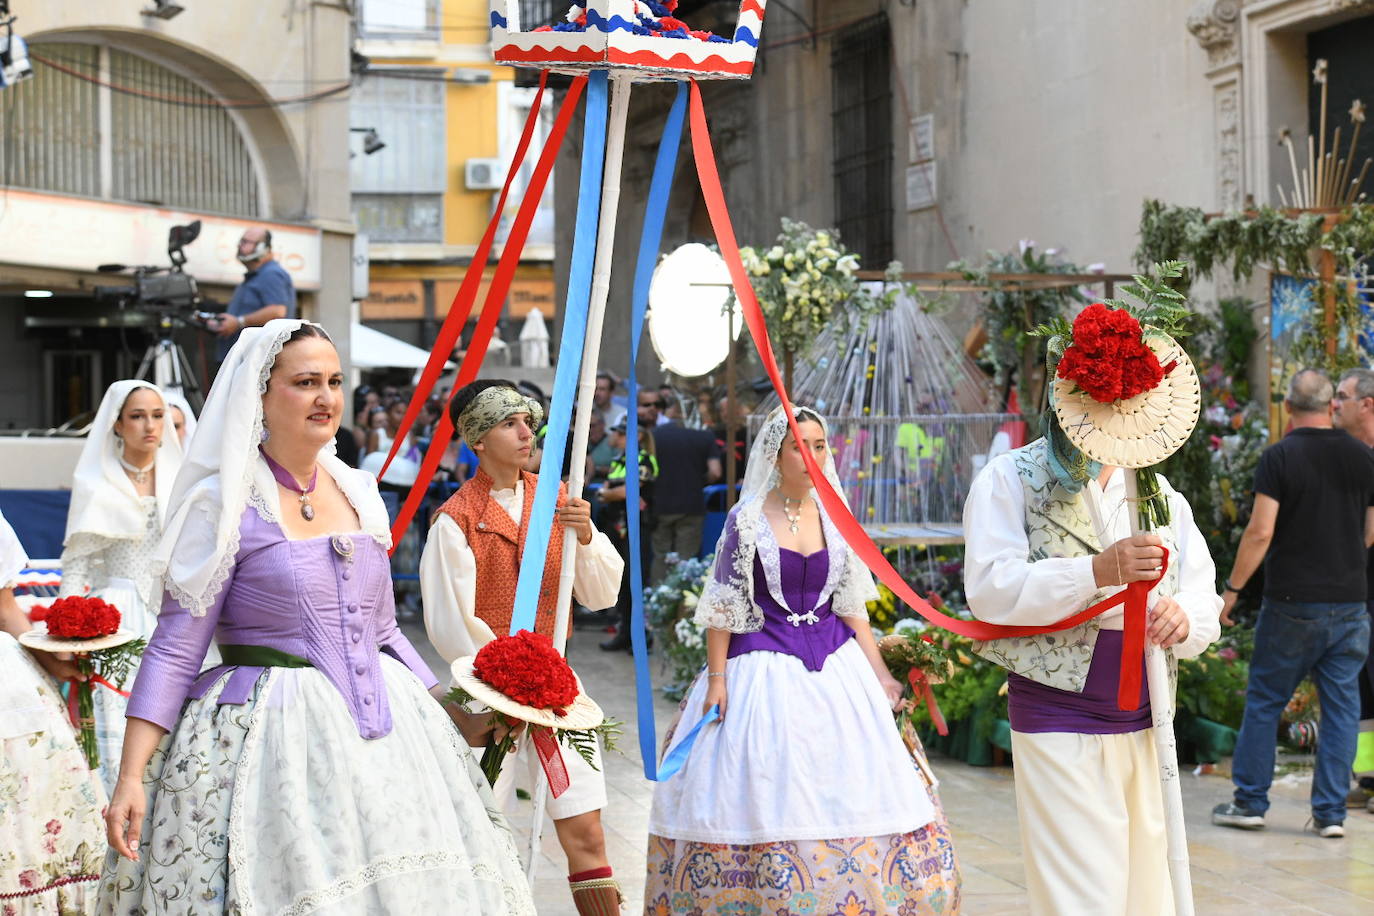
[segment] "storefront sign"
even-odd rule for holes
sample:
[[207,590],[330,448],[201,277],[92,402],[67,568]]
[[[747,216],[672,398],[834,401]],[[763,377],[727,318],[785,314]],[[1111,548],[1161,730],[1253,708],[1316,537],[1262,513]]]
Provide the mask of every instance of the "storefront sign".
[[275,259],[285,267],[298,290],[319,290],[321,283],[321,230],[261,220],[249,220],[26,191],[9,188],[0,202],[0,261],[11,264],[66,269],[93,274],[100,263],[168,266],[167,243],[169,228],[199,219],[202,225],[199,237],[185,248],[186,270],[202,283],[237,285],[243,281],[244,268],[237,260],[237,243],[246,227],[263,226],[272,232]]

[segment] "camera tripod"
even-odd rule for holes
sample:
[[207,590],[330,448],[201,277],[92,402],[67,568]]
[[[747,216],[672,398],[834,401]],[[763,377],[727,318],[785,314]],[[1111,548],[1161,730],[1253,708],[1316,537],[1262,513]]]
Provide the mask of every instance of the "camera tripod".
[[185,398],[197,413],[203,404],[203,398],[197,377],[183,349],[165,330],[156,341],[149,345],[135,374],[136,378],[151,381],[165,393],[176,393]]

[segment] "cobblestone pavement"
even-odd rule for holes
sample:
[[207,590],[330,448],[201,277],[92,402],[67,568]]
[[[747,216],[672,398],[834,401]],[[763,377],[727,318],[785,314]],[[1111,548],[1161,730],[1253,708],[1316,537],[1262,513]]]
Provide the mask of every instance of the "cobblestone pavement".
[[[1374,913],[1374,816],[1359,810],[1348,813],[1346,839],[1329,841],[1304,832],[1310,778],[1287,776],[1276,785],[1266,830],[1254,832],[1231,830],[1210,825],[1210,807],[1230,797],[1230,781],[1223,775],[1185,776],[1183,788],[1197,912],[1201,914],[1328,914],[1338,916]],[[941,781],[941,795],[953,827],[964,878],[965,915],[1025,913],[1024,881],[1010,767],[980,769],[937,756],[932,762]],[[610,859],[625,890],[627,915],[642,912],[645,839],[653,786],[643,778],[638,756],[631,661],[626,653],[601,653],[596,644],[605,635],[594,631],[577,631],[570,643],[570,659],[592,694],[609,714],[626,724],[621,753],[609,755],[606,764],[609,804],[603,815]],[[570,916],[573,912],[566,884],[566,864],[550,823],[545,824],[533,888],[540,914]],[[527,854],[532,802],[520,801],[510,817],[523,855]],[[405,630],[438,672],[441,666],[418,625],[406,625]],[[660,737],[675,711],[674,705],[660,698],[655,708]],[[659,659],[654,656],[650,667],[657,678]]]

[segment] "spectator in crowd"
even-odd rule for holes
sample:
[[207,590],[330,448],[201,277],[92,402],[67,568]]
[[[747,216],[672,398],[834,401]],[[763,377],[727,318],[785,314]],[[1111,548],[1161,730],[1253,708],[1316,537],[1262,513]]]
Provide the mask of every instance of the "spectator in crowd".
[[694,557],[700,550],[706,510],[704,487],[721,479],[722,473],[720,454],[713,435],[709,431],[688,429],[678,421],[659,422],[663,406],[662,393],[649,390],[638,392],[638,421],[652,430],[659,469],[655,492],[655,519],[652,538],[654,556],[651,579],[653,584],[661,583],[666,575],[668,554],[675,554],[680,557]]
[[657,425],[664,425],[675,420],[681,422],[683,418],[683,412],[680,398],[677,392],[671,385],[664,383],[658,388],[660,405]]
[[[603,651],[629,651],[631,647],[631,598],[630,547],[627,496],[627,424],[622,421],[606,438],[612,441],[615,452],[600,498],[602,506],[597,522],[600,529],[606,533],[626,564],[614,613],[617,624],[616,634],[609,640],[599,643]],[[653,496],[658,469],[653,432],[648,426],[637,426],[638,445],[640,526],[639,530],[641,581],[647,585],[650,569]],[[648,637],[651,646],[651,633]]]
[[[1355,760],[1353,768],[1357,783],[1347,796],[1347,807],[1364,808],[1374,814],[1374,633],[1372,633],[1369,655],[1359,677],[1360,718]],[[1345,431],[1368,446],[1374,447],[1374,372],[1367,369],[1350,369],[1340,377],[1332,407],[1333,426]],[[1367,571],[1366,608],[1374,622],[1374,550],[1370,550]]]
[[599,372],[596,378],[594,393],[594,408],[600,412],[608,429],[624,422],[627,414],[627,408],[613,400],[613,395],[619,383],[615,376],[604,370]]
[[[748,418],[752,408],[748,401],[737,395],[733,399],[723,395],[717,403],[719,422],[714,426],[713,433],[722,452],[722,461],[731,446],[735,453],[735,473],[737,482],[743,480],[748,448]],[[732,445],[726,445],[730,438],[726,423],[732,399],[734,408],[734,433]]]
[[1349,775],[1355,754],[1359,708],[1358,677],[1369,649],[1370,619],[1366,610],[1368,549],[1374,529],[1374,451],[1332,426],[1330,411],[1334,393],[1330,379],[1316,370],[1304,370],[1293,377],[1285,400],[1292,419],[1292,431],[1262,453],[1255,475],[1254,508],[1223,591],[1222,623],[1229,624],[1237,595],[1263,560],[1265,568],[1264,593],[1257,623],[1243,718],[1233,760],[1234,799],[1213,808],[1213,824],[1244,829],[1262,829],[1274,772],[1276,734],[1282,712],[1302,679],[1310,674],[1317,685],[1321,709],[1320,734],[1311,796],[1312,828],[1321,837],[1342,837]]
[[612,436],[607,433],[608,426],[616,426],[623,425],[625,421],[625,413],[622,408],[619,423],[608,424],[600,408],[594,407],[590,415],[588,442],[588,454],[592,469],[589,480],[605,480],[617,453]]
[[238,244],[237,258],[246,268],[245,281],[234,291],[226,310],[211,321],[210,328],[220,335],[216,358],[222,362],[244,327],[258,327],[275,318],[295,318],[297,313],[296,293],[288,273],[273,257],[271,232],[264,227],[256,226],[245,230]]

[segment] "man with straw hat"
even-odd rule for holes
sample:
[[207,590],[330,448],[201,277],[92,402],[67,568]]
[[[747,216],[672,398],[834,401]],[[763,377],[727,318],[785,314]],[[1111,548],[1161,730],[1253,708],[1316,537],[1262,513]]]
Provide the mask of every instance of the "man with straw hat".
[[[1166,860],[1167,777],[1178,779],[1167,710],[1173,694],[1160,663],[1147,689],[1141,672],[1147,645],[1164,649],[1171,671],[1174,658],[1198,655],[1220,635],[1214,565],[1185,498],[1149,468],[1183,445],[1199,417],[1200,387],[1193,365],[1173,338],[1186,315],[1180,296],[1158,281],[1138,277],[1132,291],[1145,305],[1093,304],[1074,320],[1045,328],[1053,375],[1045,437],[992,459],[971,485],[964,516],[966,596],[977,619],[1005,625],[1048,625],[1101,602],[1105,610],[1084,624],[1060,632],[981,643],[978,653],[1007,668],[1018,813],[1032,914],[1161,914],[1189,911],[1185,846],[1179,879],[1172,853]],[[1178,274],[1176,265],[1164,265],[1163,278]]]
[[[543,421],[543,407],[507,380],[478,380],[456,392],[449,406],[455,429],[479,457],[478,471],[436,512],[419,568],[427,632],[438,653],[449,663],[470,656],[510,628],[521,559],[534,500],[537,476],[523,470]],[[619,910],[619,892],[608,862],[600,816],[607,797],[598,754],[595,769],[576,754],[564,754],[570,785],[547,805],[569,864],[569,882],[579,916],[606,916]],[[535,631],[553,637],[564,526],[579,533],[573,584],[573,597],[589,609],[603,609],[616,604],[624,562],[607,537],[592,526],[589,503],[561,494],[544,566]],[[540,764],[528,741],[521,741],[518,752],[510,754],[493,788],[498,804],[506,808],[514,795],[516,760],[534,777]]]

